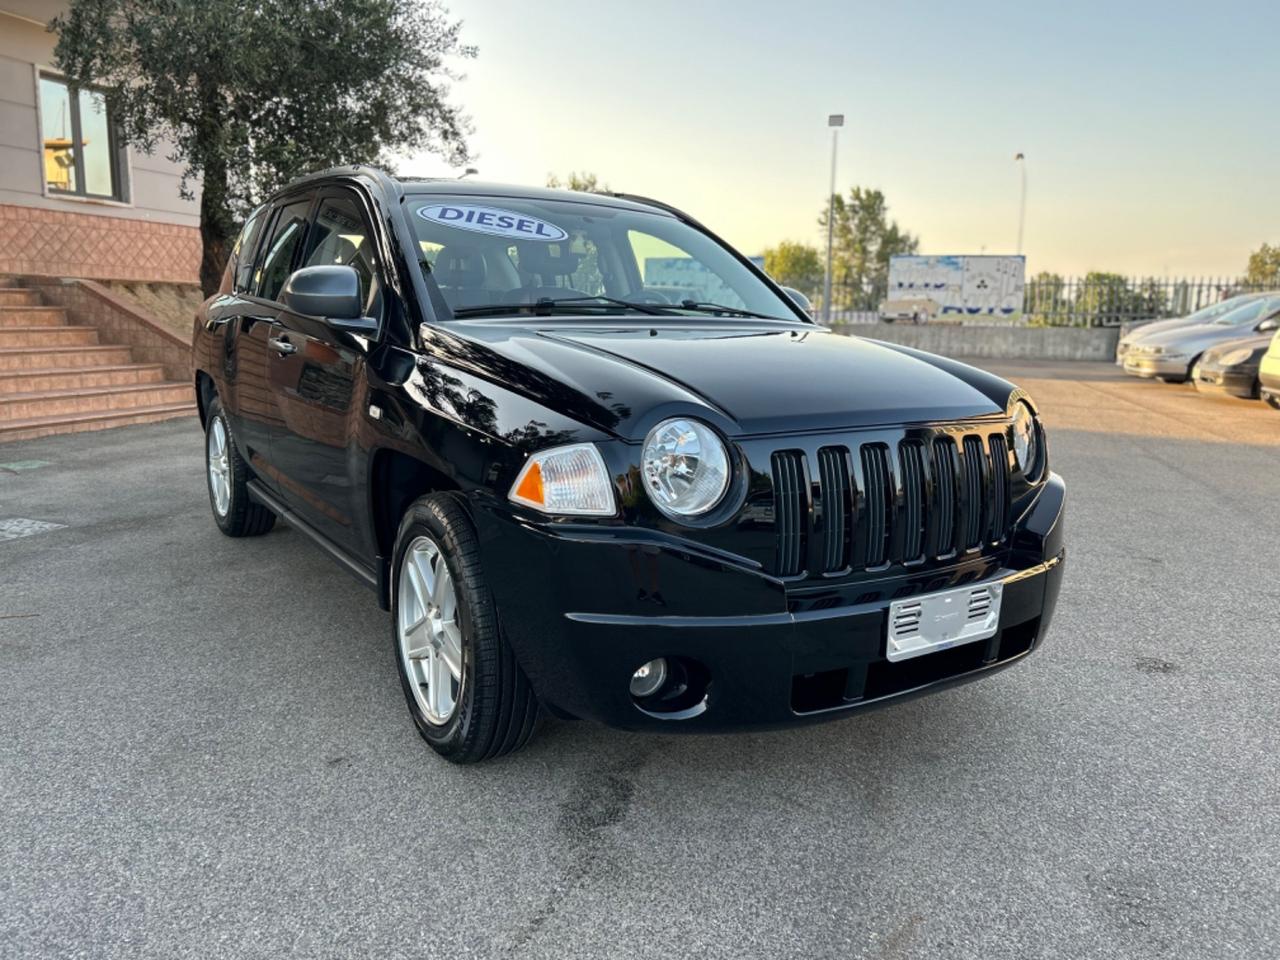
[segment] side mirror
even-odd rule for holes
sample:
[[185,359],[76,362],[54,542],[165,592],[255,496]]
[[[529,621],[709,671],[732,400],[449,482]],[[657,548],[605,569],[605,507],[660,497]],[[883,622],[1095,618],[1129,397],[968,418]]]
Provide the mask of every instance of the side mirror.
[[[289,277],[283,289],[282,300],[288,309],[301,315],[320,318],[330,322],[332,326],[357,332],[368,332],[363,312],[360,277],[353,267],[342,265],[320,265],[301,268]],[[377,323],[366,321],[375,330]]]
[[811,316],[813,312],[811,302],[800,290],[782,285],[781,289],[807,314]]
[[1256,332],[1268,332],[1280,329],[1280,316],[1274,316],[1265,320],[1256,327]]

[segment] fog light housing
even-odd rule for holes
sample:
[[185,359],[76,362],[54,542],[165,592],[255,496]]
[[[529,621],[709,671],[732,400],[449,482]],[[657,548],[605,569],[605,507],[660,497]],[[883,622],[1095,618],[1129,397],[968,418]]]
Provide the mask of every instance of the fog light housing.
[[644,664],[633,673],[630,682],[630,694],[637,699],[644,699],[654,695],[662,688],[666,681],[668,672],[667,664],[665,658],[658,658]]

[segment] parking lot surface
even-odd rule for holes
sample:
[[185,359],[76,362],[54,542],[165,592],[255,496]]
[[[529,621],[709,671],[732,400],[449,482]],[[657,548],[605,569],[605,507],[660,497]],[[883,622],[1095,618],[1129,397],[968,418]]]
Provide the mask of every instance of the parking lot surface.
[[1280,415],[1256,403],[1197,397],[1190,388],[1127,380],[1108,364],[991,364],[1030,390],[1047,414],[1053,467],[1068,479],[1068,570],[1049,640],[1027,663],[978,683],[828,725],[776,733],[709,737],[639,737],[583,723],[549,721],[527,751],[485,766],[458,769],[435,758],[410,725],[393,663],[389,620],[369,593],[286,525],[259,539],[225,539],[209,517],[198,425],[185,421],[0,446],[0,957],[441,957],[1168,958],[1259,958],[1280,955],[1280,509]]

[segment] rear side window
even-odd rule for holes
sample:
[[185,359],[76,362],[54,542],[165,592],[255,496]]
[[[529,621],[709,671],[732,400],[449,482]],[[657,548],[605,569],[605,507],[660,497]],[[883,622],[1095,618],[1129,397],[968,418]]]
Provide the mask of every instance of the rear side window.
[[244,293],[249,289],[252,277],[255,248],[265,217],[266,207],[256,208],[247,220],[233,248],[230,259],[233,273],[233,289],[235,293]]
[[306,233],[308,213],[311,205],[310,198],[290,203],[282,207],[275,221],[271,235],[264,246],[255,280],[256,295],[269,300],[278,300],[281,291],[290,274],[296,253],[302,246]]

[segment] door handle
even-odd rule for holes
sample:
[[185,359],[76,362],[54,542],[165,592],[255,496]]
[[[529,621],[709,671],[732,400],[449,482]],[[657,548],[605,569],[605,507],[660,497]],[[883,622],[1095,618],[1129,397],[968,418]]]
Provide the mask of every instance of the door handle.
[[272,337],[268,339],[268,345],[283,355],[295,354],[298,348],[288,340],[282,337]]

